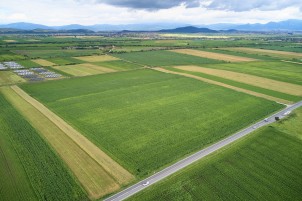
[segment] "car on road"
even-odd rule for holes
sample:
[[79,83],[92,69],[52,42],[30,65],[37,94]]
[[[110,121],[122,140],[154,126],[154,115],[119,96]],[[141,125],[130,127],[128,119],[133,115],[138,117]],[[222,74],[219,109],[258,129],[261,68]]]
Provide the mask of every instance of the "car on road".
[[149,185],[149,181],[146,182],[141,185],[145,186],[148,186]]
[[265,118],[264,121],[267,122],[269,121],[268,118]]

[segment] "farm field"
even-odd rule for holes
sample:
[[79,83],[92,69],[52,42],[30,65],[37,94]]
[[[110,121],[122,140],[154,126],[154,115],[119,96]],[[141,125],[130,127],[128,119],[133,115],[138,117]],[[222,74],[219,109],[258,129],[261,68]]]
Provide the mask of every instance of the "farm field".
[[39,100],[64,119],[129,171],[139,177],[144,177],[179,159],[212,143],[219,140],[283,107],[279,104],[224,88],[181,76],[163,73],[152,70],[139,70],[92,76],[33,85],[22,85],[22,88],[32,96]]
[[[110,163],[111,158],[107,158],[102,164],[98,158],[105,159],[106,157],[103,153],[99,153],[99,149],[96,149],[94,145],[89,145],[89,142],[65,123],[54,115],[48,112],[47,109],[37,103],[29,98],[16,87],[8,88],[2,90],[3,93],[8,99],[33,126],[49,143],[64,161],[83,186],[90,198],[95,199],[119,189],[119,185],[128,182],[123,179],[127,178],[126,174],[122,174],[118,167],[115,169],[114,162]],[[117,176],[109,173],[106,169],[105,163],[109,163],[111,169],[116,171],[116,173],[121,173]],[[36,109],[32,104],[37,104]],[[68,147],[68,151],[66,151],[66,147]],[[90,151],[92,148],[93,152]]]
[[219,151],[173,175],[159,183],[128,199],[132,201],[139,200],[233,200],[299,200],[301,197],[302,175],[300,169],[302,162],[301,153],[302,155],[302,134],[300,130],[302,119],[302,109],[299,109],[288,118],[273,124],[251,134],[238,142],[231,145],[223,150]]
[[37,63],[30,60],[21,60],[16,63],[18,63],[23,66],[27,68],[38,67],[41,65]]
[[52,68],[64,72],[70,75],[77,76],[83,76],[99,74],[113,72],[115,72],[116,71],[110,68],[107,68],[96,65],[89,63],[85,63],[81,64],[72,65],[60,66],[55,66]]
[[140,64],[151,66],[162,66],[181,65],[207,64],[218,63],[222,63],[222,61],[204,58],[188,55],[173,52],[169,51],[150,51],[146,52],[134,52],[130,53],[112,54],[116,57],[129,61]]
[[169,73],[180,74],[184,76],[190,77],[204,81],[221,86],[256,96],[261,97],[278,102],[289,104],[293,103],[293,102],[301,100],[301,97],[297,96],[290,95],[288,94],[259,87],[228,79],[225,78],[220,76],[216,76],[200,72],[189,71],[180,69],[183,66],[178,66],[180,67],[174,67],[176,68],[171,67],[163,69],[159,69],[162,71],[165,71]]
[[117,60],[113,61],[97,62],[92,63],[95,65],[98,65],[103,67],[108,68],[119,71],[130,70],[139,69],[137,68],[141,68],[144,66],[134,63],[128,62],[121,60]]
[[56,64],[57,65],[63,65],[78,64],[83,63],[83,61],[70,57],[58,57],[56,58],[52,58],[46,59],[49,61]]
[[9,71],[0,71],[0,86],[5,85],[15,84],[20,83],[26,82],[26,80],[25,80],[14,73]]
[[44,59],[33,59],[35,60],[31,60],[39,65],[43,66],[44,67],[55,66],[56,64],[52,62],[48,61]]
[[20,55],[25,55],[33,59],[41,58],[48,59],[46,58],[61,57],[73,57],[90,55],[94,54],[98,54],[102,53],[98,50],[71,50],[47,49],[43,48],[42,50],[34,50],[36,49],[30,50],[15,50],[11,51],[13,52]]
[[175,50],[170,50],[173,52],[190,55],[206,58],[212,59],[221,60],[229,62],[241,62],[256,61],[255,59],[244,57],[235,56],[231,55],[224,54],[212,52],[203,51],[199,50],[189,49],[177,49]]
[[119,59],[112,56],[106,55],[100,55],[98,56],[89,56],[79,57],[75,57],[75,59],[81,60],[87,62],[99,62],[110,61],[119,60]]
[[236,51],[250,53],[255,53],[263,55],[268,55],[274,57],[293,59],[293,58],[302,59],[302,53],[295,52],[291,52],[275,50],[263,49],[239,47],[233,47],[231,48],[221,48],[223,49],[232,51]]
[[236,72],[224,70],[216,69],[206,68],[195,66],[177,66],[179,67],[175,67],[175,68],[188,71],[205,73],[206,74],[212,75],[225,78],[231,80],[236,81],[247,84],[279,92],[302,97],[302,86],[300,85],[293,84],[274,80],[266,78]]
[[224,64],[202,65],[198,65],[200,66],[208,68],[212,68],[232,71],[242,73],[258,76],[284,82],[295,84],[302,85],[302,69],[300,64],[296,64],[284,62],[277,62],[275,61],[271,62],[265,61],[267,62],[248,62],[243,64],[241,63],[230,63]]
[[0,103],[1,107],[0,120],[1,129],[0,130],[0,175],[1,179],[0,186],[0,194],[1,200],[54,200],[89,200],[79,185],[74,179],[72,175],[61,160],[45,142],[38,133],[14,108],[4,97],[1,92],[7,89],[3,88],[0,88]]

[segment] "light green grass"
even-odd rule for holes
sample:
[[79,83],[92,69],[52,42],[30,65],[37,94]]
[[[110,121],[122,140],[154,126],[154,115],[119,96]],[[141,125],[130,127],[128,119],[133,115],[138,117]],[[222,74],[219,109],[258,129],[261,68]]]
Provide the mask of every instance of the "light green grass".
[[179,172],[171,176],[159,183],[134,196],[128,200],[135,201],[146,200],[144,201],[163,200],[252,200],[270,200],[274,201],[281,200],[300,200],[302,191],[302,174],[301,170],[302,160],[302,134],[301,130],[302,124],[302,109],[299,109],[296,113],[286,120],[273,124],[251,134],[238,142],[231,145],[223,150],[217,152]]
[[37,67],[41,66],[40,65],[30,60],[21,60],[16,62],[23,66],[27,68]]
[[52,58],[46,59],[49,61],[58,65],[70,65],[84,63],[83,61],[70,57],[58,57],[56,58]]
[[10,71],[0,71],[0,86],[5,85],[17,84],[18,83],[26,82],[26,80],[25,80],[14,73]]
[[147,52],[137,52],[118,54],[114,54],[115,57],[118,57],[127,61],[129,61],[133,62],[150,66],[159,66],[180,65],[204,64],[215,63],[224,63],[221,61],[199,57],[183,54],[167,51],[149,51]]
[[34,129],[10,104],[0,92],[0,103],[1,107],[0,120],[1,129],[0,130],[0,176],[1,180],[0,185],[0,196],[1,200],[55,200],[87,200],[87,198],[80,186],[73,180],[73,178],[63,163],[47,144],[44,141]]
[[97,62],[93,63],[93,64],[112,69],[119,71],[127,70],[131,70],[141,68],[144,66],[134,63],[128,62],[121,60],[117,60],[115,61],[99,62]]
[[279,104],[224,88],[181,76],[168,74],[145,69],[140,70],[121,72],[103,75],[30,85],[22,85],[23,89],[46,105],[72,125],[113,158],[134,174],[140,177],[150,174],[166,165],[225,137],[267,115],[283,107]]

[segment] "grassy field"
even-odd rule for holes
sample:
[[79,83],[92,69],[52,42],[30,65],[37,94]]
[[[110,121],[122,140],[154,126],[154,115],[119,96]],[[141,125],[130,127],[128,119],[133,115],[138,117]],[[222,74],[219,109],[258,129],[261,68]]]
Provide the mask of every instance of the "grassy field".
[[27,68],[37,67],[41,66],[35,62],[34,62],[30,60],[19,60],[21,61],[16,62],[23,66]]
[[49,61],[58,65],[63,65],[78,64],[83,63],[83,61],[70,57],[59,57],[55,58],[51,58],[47,59]]
[[236,143],[229,146],[223,150],[217,152],[179,172],[171,176],[163,181],[128,199],[132,201],[150,200],[253,200],[301,200],[302,175],[301,171],[302,159],[302,135],[301,131],[302,113],[302,109],[300,109],[288,118],[261,129],[255,132]]
[[76,183],[73,177],[59,158],[39,135],[35,129],[17,112],[3,96],[0,91],[0,103],[1,107],[0,120],[1,129],[0,130],[0,176],[1,180],[0,185],[0,196],[1,200],[54,200],[88,200],[88,199],[81,187]]
[[43,59],[33,59],[35,60],[31,60],[39,65],[44,67],[45,66],[46,67],[51,66],[55,66],[56,64],[47,60]]
[[112,61],[119,60],[118,58],[107,55],[101,55],[97,56],[91,56],[79,57],[75,57],[75,59],[81,60],[85,62],[97,62]]
[[23,89],[46,105],[67,121],[124,167],[140,178],[150,174],[168,164],[175,161],[220,139],[283,107],[276,103],[199,81],[192,79],[145,69],[101,75],[30,85],[22,85]]
[[147,52],[138,52],[128,53],[118,54],[114,54],[115,57],[118,57],[127,61],[129,61],[141,64],[152,66],[161,66],[180,65],[201,64],[223,63],[221,62],[223,61],[209,59],[183,54],[173,52],[169,51],[149,51]]
[[297,96],[301,96],[302,98],[302,86],[294,84],[283,82],[257,76],[241,73],[231,71],[216,69],[206,68],[195,66],[178,66],[176,68],[193,72],[198,72],[224,78],[235,81],[239,82],[258,87],[261,87],[266,89],[275,91],[292,95]]
[[[42,105],[31,98],[17,87],[7,88],[2,90],[3,93],[20,112],[47,141],[61,157],[86,190],[90,198],[96,199],[109,193],[111,193],[119,189],[120,185],[123,185],[129,181],[121,169],[119,165],[114,165],[115,163],[95,146],[61,119],[59,118]],[[106,163],[109,163],[111,171],[116,171],[117,177],[108,170],[108,164],[106,167]]]
[[100,54],[101,52],[98,50],[62,50],[58,49],[54,50],[48,50],[45,48],[41,49],[43,50],[27,50],[29,49],[21,50],[14,50],[13,52],[20,55],[25,55],[33,59],[38,58],[43,58],[48,59],[46,58],[61,57],[70,57],[83,56],[96,54]]
[[[165,68],[166,70],[178,73],[184,73],[188,75],[191,75],[206,79],[208,79],[218,83],[221,83],[221,87],[222,86],[229,88],[233,88],[231,86],[239,88],[245,90],[247,90],[246,93],[257,96],[267,98],[268,100],[272,100],[288,104],[301,100],[301,97],[297,96],[295,96],[280,92],[267,89],[260,87],[258,87],[240,82],[228,79],[225,78],[220,76],[216,76],[200,72],[195,72],[191,71],[183,70],[180,69],[181,66],[173,68],[172,67],[168,68]],[[253,92],[259,93],[259,95],[254,94]],[[265,96],[270,96],[270,98],[269,98]],[[231,87],[226,87],[229,86]]]
[[296,64],[284,62],[269,62],[265,61],[267,62],[250,62],[242,64],[243,63],[232,63],[224,64],[202,65],[203,67],[220,69],[233,71],[243,73],[254,75],[280,81],[291,83],[295,84],[302,85],[302,69],[300,64]]
[[99,74],[113,72],[115,72],[116,71],[111,68],[107,68],[96,65],[89,63],[85,63],[81,64],[72,65],[60,66],[54,66],[53,68],[57,70],[62,71],[70,75],[77,76],[83,76]]
[[10,71],[0,71],[0,86],[5,85],[15,84],[19,83],[26,82],[25,80],[14,73]]
[[173,52],[184,54],[186,54],[200,57],[212,59],[221,60],[229,62],[240,62],[255,61],[255,59],[244,57],[242,57],[230,55],[218,53],[204,51],[191,49],[178,49],[174,50],[170,50]]
[[131,70],[141,68],[144,66],[134,63],[128,62],[121,60],[117,60],[115,61],[99,62],[97,62],[93,63],[93,64],[108,68],[110,68],[114,70],[121,71],[127,70]]
[[254,53],[262,55],[266,55],[274,57],[290,59],[294,59],[294,58],[298,59],[302,59],[302,53],[294,52],[281,51],[277,50],[260,49],[254,48],[249,48],[238,47],[234,48],[224,48],[222,49],[238,52]]

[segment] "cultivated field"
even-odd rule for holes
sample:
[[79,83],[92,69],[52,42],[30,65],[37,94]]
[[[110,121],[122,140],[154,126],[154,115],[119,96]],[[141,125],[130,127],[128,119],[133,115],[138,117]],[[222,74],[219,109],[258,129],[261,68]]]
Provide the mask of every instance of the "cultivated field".
[[0,103],[1,107],[0,120],[0,176],[1,180],[0,185],[0,200],[7,200],[76,200],[80,201],[88,199],[83,190],[74,179],[72,175],[60,159],[40,136],[36,130],[20,115],[4,97],[1,92],[7,93],[7,88],[0,88]]
[[83,61],[70,57],[58,57],[56,58],[52,58],[46,59],[49,61],[56,64],[57,65],[65,65],[76,64],[83,63]]
[[171,176],[160,183],[150,187],[132,198],[127,199],[133,201],[138,200],[233,200],[299,200],[301,197],[302,175],[300,168],[302,164],[302,140],[302,135],[300,131],[302,119],[302,111],[301,109],[287,119],[264,128],[256,132],[236,143],[190,166],[184,170]]
[[188,71],[199,72],[224,78],[255,86],[284,93],[293,95],[298,96],[302,96],[302,86],[300,85],[293,84],[274,80],[266,78],[250,75],[242,73],[235,72],[224,70],[215,69],[199,67],[195,66],[177,66],[179,67],[175,67],[175,68]]
[[145,69],[101,75],[44,83],[37,85],[23,85],[22,87],[30,94],[45,104],[59,115],[69,122],[83,134],[108,154],[134,174],[143,177],[184,156],[202,148],[222,138],[283,107],[276,103],[234,91],[181,76],[173,75]]
[[16,63],[18,63],[23,66],[27,68],[38,67],[41,65],[37,63],[30,60],[21,60]]
[[150,51],[146,52],[137,52],[118,54],[114,54],[115,57],[118,57],[127,61],[129,61],[140,64],[152,66],[162,66],[181,65],[191,65],[196,64],[194,65],[203,64],[222,63],[222,61],[204,58],[189,55],[177,53],[169,51]]
[[25,82],[25,80],[14,73],[9,71],[0,71],[0,86],[4,85],[8,85],[20,83]]
[[65,72],[66,73],[75,76],[83,76],[99,74],[113,72],[115,72],[116,71],[110,68],[107,68],[92,64],[88,63],[84,63],[82,64],[71,65],[61,66],[57,66],[53,67],[54,69]]
[[92,64],[98,65],[103,67],[112,69],[118,71],[132,70],[140,68],[144,67],[143,66],[135,63],[128,62],[121,60],[118,60],[114,61],[100,62],[96,62]]
[[44,59],[36,59],[32,60],[32,61],[42,66],[46,66],[44,67],[51,66],[55,66],[56,64],[52,62],[48,61]]
[[[102,152],[61,119],[51,112],[46,108],[30,97],[17,87],[13,87],[12,89],[6,88],[3,92],[4,94],[10,101],[28,120],[33,126],[51,145],[61,157],[81,183],[88,194],[90,198],[98,198],[119,189],[120,186],[126,183],[133,178],[118,165]],[[115,170],[115,174],[111,173]],[[68,151],[65,150],[68,146]]]
[[120,59],[107,55],[101,55],[97,56],[89,56],[79,57],[75,57],[75,59],[77,59],[87,62],[96,62],[111,61],[118,60]]
[[241,62],[256,61],[256,59],[248,58],[246,57],[242,57],[230,55],[217,53],[204,51],[191,49],[178,49],[174,50],[170,50],[173,52],[177,52],[178,53],[191,55],[200,57],[212,59],[221,60],[229,62]]
[[233,48],[233,47],[231,48],[222,48],[226,50],[227,50],[243,52],[249,53],[253,53],[265,55],[276,57],[277,55],[277,57],[294,58],[302,58],[302,53],[293,52],[281,51],[275,50],[261,49],[253,48],[237,47]]

